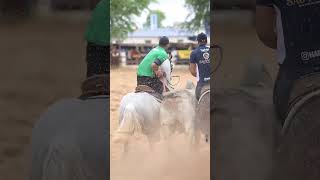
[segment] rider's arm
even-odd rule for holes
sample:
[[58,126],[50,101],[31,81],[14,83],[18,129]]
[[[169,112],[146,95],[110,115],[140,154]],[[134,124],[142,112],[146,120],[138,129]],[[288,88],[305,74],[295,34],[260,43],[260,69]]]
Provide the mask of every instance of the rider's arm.
[[195,77],[197,76],[197,70],[196,66],[197,67],[196,65],[197,61],[195,51],[193,51],[190,56],[190,60],[189,69],[190,73]]
[[159,65],[155,62],[153,63],[152,64],[152,68],[155,73],[159,70],[159,66],[161,65]]
[[167,59],[168,59],[168,55],[165,53],[163,54],[159,54],[159,55],[156,60],[151,64],[153,65],[151,65],[154,72],[158,77],[161,77],[162,75],[161,71],[160,73],[161,69],[160,71],[159,66],[161,66],[162,63]]
[[158,61],[154,61],[156,62],[152,63],[151,67],[152,65],[152,69],[157,77],[160,78],[164,75],[163,74],[161,70],[160,71],[159,67],[161,64],[160,65]]
[[[259,39],[267,46],[273,49],[277,49],[277,35],[274,29],[275,26],[276,16],[274,9],[270,4],[265,3],[265,0],[259,0],[257,1],[256,12],[256,29]],[[261,3],[258,2],[260,1]]]

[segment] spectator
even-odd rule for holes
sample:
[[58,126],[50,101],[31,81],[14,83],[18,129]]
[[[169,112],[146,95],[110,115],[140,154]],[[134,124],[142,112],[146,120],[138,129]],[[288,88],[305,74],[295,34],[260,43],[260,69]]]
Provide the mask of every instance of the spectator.
[[112,47],[111,54],[111,66],[113,66],[118,67],[120,63],[120,52],[118,46],[119,45],[115,45]]

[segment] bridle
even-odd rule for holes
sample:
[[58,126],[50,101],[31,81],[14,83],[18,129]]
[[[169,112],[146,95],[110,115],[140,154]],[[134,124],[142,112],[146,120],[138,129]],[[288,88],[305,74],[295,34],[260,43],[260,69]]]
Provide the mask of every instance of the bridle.
[[[170,79],[174,78],[178,78],[178,82],[174,84],[171,83],[170,80],[167,79],[166,74],[164,71],[164,76],[165,82],[161,82],[163,83],[164,90],[165,88],[168,89],[170,91],[174,90],[175,89],[174,86],[177,86],[180,82],[180,76],[170,76]],[[171,59],[169,59],[171,67],[171,72],[173,71],[173,67]]]
[[174,89],[174,86],[177,86],[180,82],[180,76],[176,76],[178,75],[174,76],[171,76],[171,78],[178,78],[178,82],[177,82],[174,84],[172,84],[166,77],[165,80],[166,78],[166,83],[167,85],[165,86],[168,86],[172,89]]

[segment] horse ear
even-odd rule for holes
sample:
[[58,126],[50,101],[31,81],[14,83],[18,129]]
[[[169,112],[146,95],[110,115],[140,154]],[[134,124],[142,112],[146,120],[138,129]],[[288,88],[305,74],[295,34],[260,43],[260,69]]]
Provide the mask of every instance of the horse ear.
[[195,86],[191,80],[188,80],[186,84],[186,89],[194,89],[195,87]]

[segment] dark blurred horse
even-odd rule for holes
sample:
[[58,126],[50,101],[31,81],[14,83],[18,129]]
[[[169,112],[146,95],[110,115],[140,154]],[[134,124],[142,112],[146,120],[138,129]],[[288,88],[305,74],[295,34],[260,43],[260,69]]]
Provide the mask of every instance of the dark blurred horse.
[[320,105],[319,74],[313,74],[302,78],[297,81],[291,94],[290,108],[284,126],[281,125],[274,112],[272,101],[272,81],[266,70],[261,62],[256,61],[249,64],[245,77],[241,86],[233,89],[215,89],[213,96],[213,103],[214,109],[211,116],[214,120],[213,133],[214,171],[212,172],[217,179],[226,180],[267,180],[271,179],[276,180],[300,180],[302,179],[315,180],[320,178],[320,123],[319,119],[320,115],[319,106]]
[[288,116],[285,121],[281,134],[278,148],[277,149],[274,173],[274,180],[286,179],[297,180],[303,179],[312,180],[320,179],[320,113],[319,109],[320,105],[320,73],[315,73],[302,77],[295,82],[289,103],[289,109]]

